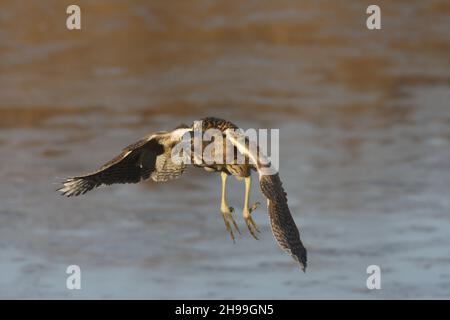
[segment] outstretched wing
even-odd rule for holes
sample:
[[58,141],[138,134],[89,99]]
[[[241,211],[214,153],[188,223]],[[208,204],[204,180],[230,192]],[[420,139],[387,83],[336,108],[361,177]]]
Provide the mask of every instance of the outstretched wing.
[[260,176],[260,187],[262,192],[268,200],[267,201],[270,223],[273,235],[281,249],[289,253],[295,260],[299,262],[304,272],[307,265],[307,253],[300,238],[299,231],[290,212],[287,202],[287,198],[278,174],[273,175],[264,175]]
[[83,194],[101,185],[109,185],[117,183],[136,183],[149,178],[152,173],[155,169],[156,158],[164,152],[164,147],[158,143],[159,134],[153,134],[123,149],[122,153],[104,165],[97,171],[87,175],[70,178],[65,181],[59,191],[64,195],[69,197]]
[[255,142],[248,139],[240,132],[233,130],[225,130],[226,138],[243,154],[247,156],[259,173],[260,187],[262,192],[267,199],[268,211],[272,232],[275,239],[280,247],[291,255],[295,260],[299,262],[304,272],[307,265],[307,252],[300,238],[300,234],[291,214],[287,201],[287,197],[278,174],[269,166],[263,164],[269,163],[267,157],[261,153]]

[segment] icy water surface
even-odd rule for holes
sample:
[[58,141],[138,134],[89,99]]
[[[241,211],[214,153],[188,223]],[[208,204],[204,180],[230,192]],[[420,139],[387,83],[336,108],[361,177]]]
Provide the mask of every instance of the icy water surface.
[[[365,27],[367,1],[212,1],[129,1],[79,1],[83,15],[83,31],[68,32],[65,28],[65,2],[56,1],[1,2],[0,21],[0,298],[197,298],[300,299],[323,298],[450,298],[450,7],[447,1],[381,1],[383,30],[369,32]],[[291,209],[309,253],[308,271],[304,275],[290,257],[279,250],[271,235],[264,205],[253,215],[262,230],[261,241],[252,240],[240,216],[244,188],[242,182],[230,181],[230,202],[236,209],[242,234],[235,245],[228,237],[219,212],[220,176],[193,169],[179,180],[163,184],[148,183],[102,188],[78,198],[63,198],[54,192],[62,178],[91,171],[147,132],[168,129],[209,114],[228,119],[243,127],[280,128],[281,176],[287,190]],[[74,263],[82,268],[82,291],[67,291],[65,268]],[[382,269],[382,290],[366,289],[366,268],[375,263]],[[254,184],[252,200],[266,203]]]

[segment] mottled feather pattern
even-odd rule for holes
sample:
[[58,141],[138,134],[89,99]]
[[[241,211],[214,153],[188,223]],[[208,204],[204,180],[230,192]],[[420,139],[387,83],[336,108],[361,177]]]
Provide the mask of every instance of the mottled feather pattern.
[[239,129],[236,125],[229,121],[213,117],[206,117],[201,120],[202,122],[202,130],[205,131],[209,129],[218,129],[222,131],[223,132],[227,129]]
[[278,174],[273,175],[264,175],[260,177],[260,186],[262,193],[268,198],[268,210],[271,227],[274,237],[281,248],[293,256],[293,258],[299,262],[304,272],[307,266],[307,252],[300,239],[300,234],[291,214],[287,202],[287,198]]
[[176,164],[172,161],[171,156],[171,152],[166,152],[163,154],[158,156],[156,160],[155,169],[151,175],[152,180],[156,182],[164,182],[175,179],[179,178],[183,173],[187,166],[184,163],[180,164]]
[[[205,131],[209,129],[217,129],[223,132],[225,137],[225,131],[228,129],[238,130],[240,128],[233,123],[229,121],[218,118],[212,117],[207,117],[202,119],[202,130]],[[239,177],[246,177],[250,175],[250,170],[252,169],[256,170],[250,163],[250,162],[246,156],[243,164],[229,164],[221,166],[219,171],[223,170],[232,175]],[[235,146],[234,151],[234,158],[237,163],[238,152],[237,148]],[[203,145],[204,149],[209,145],[210,141],[205,141]],[[220,157],[225,161],[226,157],[225,153]],[[223,149],[226,150],[225,139]]]

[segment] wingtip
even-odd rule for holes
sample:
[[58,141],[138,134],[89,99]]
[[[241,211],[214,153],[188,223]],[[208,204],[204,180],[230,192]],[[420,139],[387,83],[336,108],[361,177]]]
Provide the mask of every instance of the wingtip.
[[304,263],[300,263],[301,270],[305,273],[306,273],[306,270],[307,266],[306,262]]
[[67,197],[71,197],[72,195],[67,191],[65,186],[63,186],[55,190],[55,192],[59,193],[60,196]]
[[300,254],[292,254],[292,256],[296,262],[298,262],[302,271],[305,273],[306,273],[307,263],[306,248],[303,253],[302,251]]
[[305,259],[301,259],[301,260],[296,256],[294,256],[294,259],[299,263],[301,270],[305,273],[306,273],[307,263]]
[[81,195],[83,190],[80,190],[78,185],[80,179],[74,178],[69,178],[62,182],[62,186],[55,191],[59,192],[61,196],[70,197]]

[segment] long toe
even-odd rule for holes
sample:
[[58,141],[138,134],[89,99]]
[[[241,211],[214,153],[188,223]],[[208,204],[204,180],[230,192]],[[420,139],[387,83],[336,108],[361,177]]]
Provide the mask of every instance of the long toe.
[[244,219],[246,223],[250,233],[256,240],[260,240],[259,239],[257,235],[257,234],[259,231],[258,227],[257,227],[255,222],[253,220],[251,216],[247,216],[249,217],[244,217]]
[[235,243],[235,237],[230,225],[225,215],[223,213],[223,217],[226,229],[229,233],[233,242]]
[[228,209],[222,210],[221,210],[225,225],[227,230],[230,234],[230,235],[234,243],[235,242],[235,238],[232,228],[233,230],[232,225],[233,225],[236,231],[240,234],[240,231],[238,226],[236,222],[233,217],[232,212],[235,210],[231,207],[226,208]]
[[249,208],[249,212],[251,213],[257,209],[257,208],[260,204],[260,202],[256,202]]
[[258,226],[255,221],[251,218],[250,221],[254,228],[259,234],[260,232],[260,230]]
[[230,218],[234,226],[236,231],[240,234],[241,234],[240,230],[235,220],[231,214],[230,213]]

